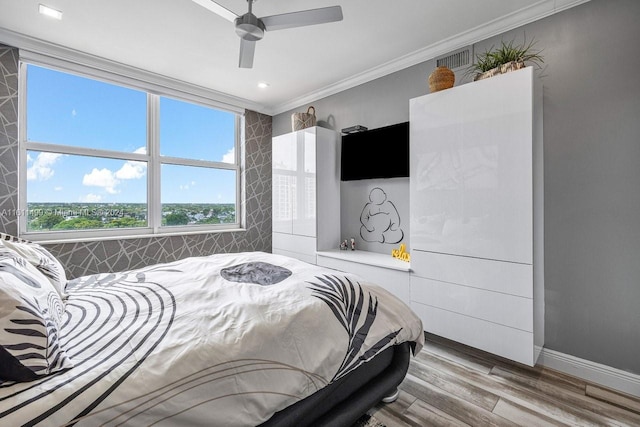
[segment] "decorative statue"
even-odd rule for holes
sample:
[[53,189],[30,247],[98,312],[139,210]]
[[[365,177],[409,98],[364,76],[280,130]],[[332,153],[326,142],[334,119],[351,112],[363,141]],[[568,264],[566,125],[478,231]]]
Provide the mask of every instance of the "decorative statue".
[[400,226],[400,218],[397,210],[395,206],[391,201],[387,200],[387,194],[380,188],[377,187],[372,189],[369,195],[370,202],[366,203],[360,217],[361,225],[360,234],[363,240],[367,242],[373,242],[395,244],[400,242],[404,238],[404,233]]

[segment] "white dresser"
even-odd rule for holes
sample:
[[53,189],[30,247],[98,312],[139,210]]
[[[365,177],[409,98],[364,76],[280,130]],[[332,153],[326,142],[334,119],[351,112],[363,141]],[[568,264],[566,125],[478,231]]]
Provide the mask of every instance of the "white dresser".
[[337,247],[340,241],[340,181],[338,157],[338,133],[321,127],[313,127],[272,138],[272,193],[273,197],[272,212],[273,223],[272,252],[293,257],[311,263],[316,264],[316,251]]
[[426,331],[529,365],[534,365],[544,342],[543,184],[542,107],[541,91],[532,67],[412,99],[410,103],[411,173],[410,183],[411,307],[421,316]]
[[358,250],[354,251],[348,250],[331,249],[317,252],[317,264],[321,266],[357,275],[370,282],[380,286],[396,296],[409,306],[410,303],[410,264],[406,262],[394,258],[389,254],[384,254]]

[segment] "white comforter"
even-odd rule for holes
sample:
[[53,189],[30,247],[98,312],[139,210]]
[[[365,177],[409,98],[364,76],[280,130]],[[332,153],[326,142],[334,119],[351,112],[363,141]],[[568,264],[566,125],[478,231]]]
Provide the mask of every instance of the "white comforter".
[[[29,383],[0,385],[0,425],[75,425],[249,426],[261,424],[276,412],[315,392],[389,346],[406,341],[416,342],[418,352],[424,340],[422,324],[407,306],[381,288],[361,282],[356,276],[342,274],[285,257],[263,253],[241,253],[188,259],[127,272],[86,276],[70,282],[62,339],[75,366],[69,370]],[[275,269],[280,283],[260,284],[232,281],[241,280],[269,282],[270,278],[259,274],[266,267]]]

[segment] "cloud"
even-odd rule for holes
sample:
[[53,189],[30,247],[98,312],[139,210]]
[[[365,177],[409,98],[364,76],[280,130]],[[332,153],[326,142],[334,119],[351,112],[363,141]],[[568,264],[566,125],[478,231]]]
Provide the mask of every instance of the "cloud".
[[226,154],[224,154],[221,161],[225,163],[235,163],[235,148],[231,148]]
[[[120,180],[135,179],[139,179],[145,176],[147,168],[147,162],[131,161],[127,161],[119,170],[115,172],[115,177]],[[140,154],[146,154],[146,147],[143,146],[136,149],[133,153]]]
[[127,161],[119,170],[115,172],[115,177],[122,180],[133,179],[138,179],[144,177],[146,172],[147,166],[145,162]]
[[62,191],[63,189],[64,188],[60,186],[56,186],[55,188],[54,186],[54,191]]
[[182,190],[188,190],[196,185],[196,181],[190,181],[192,182],[183,185],[179,185],[179,189]]
[[[94,186],[103,188],[107,193],[114,194],[120,193],[116,188],[123,180],[140,179],[146,175],[147,163],[138,161],[126,161],[121,168],[114,172],[106,168],[99,169],[95,168],[88,174],[84,175],[82,183],[86,186]],[[133,152],[141,154],[146,154],[146,147],[140,147]],[[91,194],[87,196],[97,196]]]
[[99,202],[102,200],[102,196],[91,193],[88,194],[80,197],[80,202],[90,203],[94,203]]
[[72,117],[74,117],[78,114],[77,113],[75,109],[72,109],[71,114]]
[[101,187],[105,189],[108,193],[113,194],[119,193],[115,188],[120,182],[116,177],[114,173],[110,170],[105,168],[101,169],[94,168],[90,174],[85,174],[82,181],[83,185],[88,186],[92,186]]
[[63,154],[41,152],[35,160],[27,158],[28,162],[33,160],[33,164],[27,169],[27,180],[35,180],[42,181],[50,179],[54,175],[55,171],[51,168],[62,155]]

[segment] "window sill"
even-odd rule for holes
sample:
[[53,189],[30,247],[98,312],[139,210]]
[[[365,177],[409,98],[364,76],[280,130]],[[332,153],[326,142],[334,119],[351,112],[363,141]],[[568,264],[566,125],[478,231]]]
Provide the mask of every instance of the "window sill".
[[[211,234],[235,232],[245,232],[246,228],[228,228],[230,229],[208,230],[178,231],[158,233],[151,233],[132,235],[93,236],[74,238],[33,240],[36,242],[43,245],[73,243],[81,243],[99,241],[126,240],[133,239],[140,239],[157,238],[192,235]],[[28,235],[22,236],[22,238],[29,239]]]

